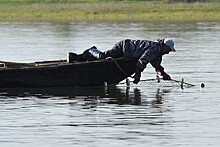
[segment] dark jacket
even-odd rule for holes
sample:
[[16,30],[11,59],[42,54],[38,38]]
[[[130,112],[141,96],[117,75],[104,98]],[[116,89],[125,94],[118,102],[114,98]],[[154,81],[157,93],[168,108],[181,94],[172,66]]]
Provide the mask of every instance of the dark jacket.
[[145,69],[147,64],[149,63],[157,70],[163,70],[165,69],[161,66],[162,56],[162,41],[160,40],[154,41],[156,42],[145,40],[135,40],[125,39],[127,40],[123,40],[123,49],[124,57],[133,58],[139,58],[139,59],[137,63],[137,67],[142,71]]

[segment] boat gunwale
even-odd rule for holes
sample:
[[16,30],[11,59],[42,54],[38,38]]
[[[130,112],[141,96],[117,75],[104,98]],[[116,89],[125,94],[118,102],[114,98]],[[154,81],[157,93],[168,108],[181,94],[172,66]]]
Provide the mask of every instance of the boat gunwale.
[[[103,59],[90,61],[74,62],[67,62],[67,60],[54,60],[48,61],[32,62],[28,63],[16,62],[10,62],[0,61],[0,63],[4,63],[6,64],[5,67],[1,67],[0,70],[0,71],[15,70],[20,70],[37,69],[45,69],[56,68],[66,66],[78,66],[85,65],[85,66],[90,64],[92,65],[96,65],[110,63],[114,63],[114,60],[116,65],[118,63],[116,62],[126,61],[124,62],[131,61],[135,61],[135,59],[120,57],[122,58],[110,59]],[[7,66],[10,64],[14,64],[15,67],[9,67],[13,65]]]

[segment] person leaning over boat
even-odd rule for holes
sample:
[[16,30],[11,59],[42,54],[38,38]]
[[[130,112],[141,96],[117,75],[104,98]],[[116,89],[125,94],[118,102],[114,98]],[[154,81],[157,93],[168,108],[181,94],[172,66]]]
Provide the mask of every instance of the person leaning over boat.
[[166,54],[169,54],[170,51],[176,52],[175,48],[174,47],[174,43],[172,39],[166,38],[168,39],[157,39],[156,41],[142,40],[135,40],[127,39],[120,41],[114,45],[112,49],[102,52],[99,50],[94,46],[86,50],[81,54],[78,55],[74,53],[69,53],[69,62],[78,61],[94,60],[99,59],[104,59],[108,57],[117,58],[121,57],[132,58],[136,58],[138,59],[136,67],[136,70],[134,78],[134,83],[136,84],[140,81],[141,73],[146,67],[149,62],[154,68],[155,68],[156,72],[162,76],[164,80],[170,80],[171,78],[164,70],[164,69],[161,65],[162,60],[162,56]]

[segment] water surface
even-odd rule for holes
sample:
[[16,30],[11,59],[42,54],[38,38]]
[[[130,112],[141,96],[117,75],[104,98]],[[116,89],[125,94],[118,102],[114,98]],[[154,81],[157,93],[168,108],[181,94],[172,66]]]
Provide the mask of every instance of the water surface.
[[[211,22],[207,23],[165,24],[127,23],[44,23],[0,22],[0,60],[27,62],[57,59],[66,59],[67,52],[72,51],[80,54],[85,49],[95,45],[102,51],[109,49],[116,43],[122,39],[128,38],[135,39],[147,39],[152,40],[169,37],[175,41],[177,52],[164,56],[163,65],[173,79],[181,80],[183,78],[190,83],[196,84],[195,87],[182,89],[179,87],[147,86],[133,86],[129,89],[124,86],[110,87],[60,88],[10,89],[0,89],[0,146],[69,146],[170,146],[219,146],[220,130],[218,127],[220,120],[220,101],[219,97],[220,79],[220,65],[219,60],[220,50],[219,39],[220,23]],[[142,75],[142,79],[154,78],[155,74],[154,69],[149,65]],[[202,89],[199,84],[205,83],[206,87]]]

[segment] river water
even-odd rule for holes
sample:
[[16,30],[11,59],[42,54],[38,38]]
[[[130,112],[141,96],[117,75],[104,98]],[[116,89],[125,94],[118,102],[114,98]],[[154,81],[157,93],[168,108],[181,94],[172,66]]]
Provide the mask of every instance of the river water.
[[[85,147],[89,146],[93,147],[106,146],[158,146],[219,146],[220,142],[220,131],[219,127],[220,117],[220,62],[220,47],[219,43],[220,35],[220,23],[213,22],[201,23],[161,23],[157,24],[151,23],[66,23],[26,22],[0,22],[0,60],[26,62],[60,59],[66,59],[66,54],[71,51],[81,53],[85,49],[95,45],[102,51],[109,49],[118,41],[126,38],[137,39],[145,39],[154,40],[158,38],[172,38],[175,42],[177,52],[164,56],[162,64],[173,79],[181,80],[183,77],[185,81],[197,85],[193,87],[182,89],[176,86],[170,87],[163,86],[135,85],[129,88],[125,86],[107,87],[65,88],[46,88],[24,89],[0,89],[0,146],[46,147],[53,146],[78,146]],[[142,79],[147,79],[155,77],[154,69],[149,65],[142,75]],[[201,83],[205,84],[204,88],[199,87]]]

